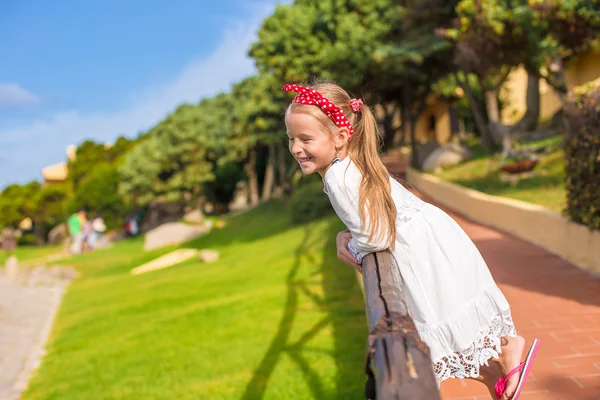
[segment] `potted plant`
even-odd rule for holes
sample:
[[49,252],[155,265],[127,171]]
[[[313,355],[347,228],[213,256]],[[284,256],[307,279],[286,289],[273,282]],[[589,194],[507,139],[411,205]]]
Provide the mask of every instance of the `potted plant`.
[[516,148],[510,150],[506,155],[502,157],[501,162],[500,169],[504,172],[511,174],[516,174],[532,171],[538,163],[540,159],[533,153],[523,149]]

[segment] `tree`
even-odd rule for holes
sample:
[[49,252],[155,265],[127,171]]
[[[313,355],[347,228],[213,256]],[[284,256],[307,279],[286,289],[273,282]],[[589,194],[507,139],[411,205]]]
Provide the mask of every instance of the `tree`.
[[214,170],[218,162],[225,154],[225,141],[230,128],[228,116],[233,108],[228,94],[220,94],[212,98],[202,100],[198,105],[185,104],[180,106],[152,129],[144,139],[127,154],[119,171],[122,177],[120,193],[140,205],[145,205],[155,200],[185,202],[186,193],[196,198],[200,195],[204,183],[215,180]]
[[77,147],[74,160],[69,160],[68,165],[68,179],[72,182],[74,191],[76,191],[80,182],[99,164],[107,163],[110,159],[109,154],[104,144],[97,143],[91,140],[86,140]]
[[389,40],[402,28],[402,8],[398,2],[390,0],[353,1],[312,1],[325,25],[331,27],[331,33],[327,36],[335,38],[328,45],[324,54],[324,64],[329,76],[356,96],[364,98],[368,104],[377,103],[376,112],[383,135],[383,147],[388,150],[395,144],[394,140],[401,127],[407,128],[408,124],[396,125],[401,103],[401,91],[398,87],[404,80],[403,69],[392,63],[386,63],[381,60],[381,48],[389,44]]
[[118,137],[114,144],[107,149],[109,154],[108,159],[113,163],[120,163],[123,157],[136,143],[139,138],[135,140],[131,140],[123,136]]
[[[243,163],[249,183],[249,195],[251,204],[258,204],[260,198],[265,201],[270,199],[276,180],[281,185],[285,185],[289,179],[287,174],[290,157],[286,157],[287,152],[283,121],[285,107],[287,103],[281,82],[271,73],[263,73],[256,76],[250,77],[236,84],[232,89],[232,97],[234,101],[234,109],[232,115],[232,133],[227,140],[227,148],[234,151],[230,154]],[[258,159],[263,154],[265,158],[265,165],[262,193],[259,189],[259,182]]]
[[[443,37],[452,39],[455,44],[455,63],[458,68],[456,77],[471,103],[478,130],[481,134],[483,146],[493,151],[502,144],[506,152],[509,148],[512,136],[520,132],[531,130],[536,127],[540,109],[539,78],[545,78],[563,98],[567,90],[562,65],[564,57],[587,51],[600,32],[600,9],[598,0],[571,0],[567,1],[549,0],[461,0],[457,8],[459,18],[454,28],[440,30]],[[522,64],[528,72],[527,109],[522,119],[515,125],[509,128],[503,127],[499,120],[498,90],[512,69]],[[471,73],[484,93],[482,102],[477,100],[472,81],[466,77]],[[485,109],[479,106],[483,102]]]
[[428,97],[433,93],[436,82],[448,75],[453,70],[449,61],[452,49],[449,42],[436,34],[436,29],[449,24],[454,16],[454,3],[441,0],[426,0],[418,2],[401,2],[402,6],[398,12],[398,26],[385,37],[382,45],[376,53],[380,70],[395,70],[396,80],[390,81],[387,85],[383,81],[382,86],[387,88],[386,97],[396,97],[400,99],[403,117],[403,126],[409,123],[410,129],[411,144],[413,156],[411,160],[413,167],[418,168],[423,160],[418,160],[417,154],[416,123],[425,108]]
[[[482,139],[482,145],[489,150],[495,150],[502,144],[505,132],[500,127],[499,90],[513,68],[523,63],[529,71],[535,71],[538,59],[542,53],[538,48],[541,39],[539,30],[535,29],[535,21],[534,14],[526,0],[461,0],[456,7],[458,17],[453,27],[437,30],[440,35],[453,41],[454,47],[455,78],[465,93],[471,104],[477,127]],[[478,100],[472,80],[468,78],[470,74],[475,77],[475,82],[483,93],[483,97]]]
[[327,36],[331,29],[320,19],[314,6],[310,1],[297,1],[292,4],[278,5],[272,15],[265,19],[258,33],[258,39],[251,47],[249,55],[255,59],[259,72],[271,74],[281,83],[308,81],[315,77],[325,78],[326,71],[323,67],[324,54],[327,48],[324,44],[332,40]]
[[533,130],[536,126],[539,118],[540,106],[540,96],[539,87],[541,78],[551,85],[564,103],[568,89],[564,74],[564,61],[578,56],[590,50],[594,44],[599,42],[600,32],[600,0],[571,0],[567,1],[547,0],[533,0],[528,3],[534,14],[534,24],[530,27],[535,33],[537,44],[528,61],[524,65],[528,73],[528,83],[526,95],[527,108],[523,117],[511,130],[519,132]]
[[67,219],[69,211],[69,201],[72,195],[69,183],[63,183],[43,187],[36,195],[35,201],[37,205],[36,211],[32,217],[35,227],[34,231],[38,242],[44,242],[51,229],[63,222]]
[[95,213],[101,213],[105,222],[109,228],[121,226],[123,222],[123,217],[128,213],[129,209],[123,198],[118,191],[120,177],[115,166],[108,164],[103,164],[97,166],[85,179],[80,182],[79,188],[74,194],[72,204],[74,210],[79,209],[86,209],[92,218]]
[[531,7],[535,11],[536,21],[544,36],[546,64],[549,64],[545,72],[540,71],[541,76],[550,84],[564,101],[568,88],[564,76],[564,60],[585,53],[600,42],[600,0],[531,0]]
[[23,185],[14,184],[7,186],[0,194],[0,227],[5,226],[10,226],[17,227],[20,221],[27,217],[33,217],[37,208],[36,196],[42,187],[39,182],[33,181]]
[[381,38],[394,28],[399,8],[393,0],[298,0],[294,4],[278,7],[275,13],[265,21],[259,33],[259,39],[252,47],[250,55],[255,58],[259,71],[264,74],[272,74],[281,84],[293,82],[308,82],[316,78],[323,80],[333,80],[353,94],[364,98],[369,102],[386,102],[381,109],[385,111],[382,121],[386,143],[391,143],[396,130],[393,125],[391,116],[398,111],[398,97],[383,99],[378,90],[388,92],[387,85],[396,81],[395,68],[379,69],[375,53],[380,44]]
[[158,142],[154,136],[148,136],[131,149],[126,155],[123,162],[118,171],[122,178],[119,187],[119,192],[126,200],[138,205],[146,205],[156,198],[160,196],[165,192],[161,184],[159,175],[162,172],[161,165],[166,162]]
[[32,219],[35,236],[38,243],[42,243],[49,229],[60,223],[63,219],[66,213],[66,206],[70,191],[68,185],[55,185],[44,187],[39,182],[33,181],[23,185],[11,185],[6,187],[0,194],[0,227],[7,226],[17,227],[22,220],[28,217]]

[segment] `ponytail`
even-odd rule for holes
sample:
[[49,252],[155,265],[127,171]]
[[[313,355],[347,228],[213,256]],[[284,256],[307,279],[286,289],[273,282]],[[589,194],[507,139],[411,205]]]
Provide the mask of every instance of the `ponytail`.
[[360,171],[363,177],[360,187],[359,196],[359,210],[360,216],[371,233],[368,241],[385,239],[387,245],[393,248],[396,234],[396,220],[397,210],[391,194],[390,176],[380,157],[380,148],[381,138],[375,118],[369,107],[363,104],[360,108],[360,114],[354,126],[354,134],[349,143],[348,154]]

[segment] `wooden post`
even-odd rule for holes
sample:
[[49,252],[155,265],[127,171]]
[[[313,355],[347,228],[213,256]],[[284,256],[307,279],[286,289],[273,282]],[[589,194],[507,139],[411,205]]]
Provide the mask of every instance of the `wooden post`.
[[428,347],[419,337],[405,301],[402,278],[394,258],[389,251],[367,255],[363,262],[363,279],[366,302],[366,310],[369,328],[368,349],[366,363],[368,379],[364,393],[368,399],[379,400],[439,400],[440,398],[432,367],[432,363]]

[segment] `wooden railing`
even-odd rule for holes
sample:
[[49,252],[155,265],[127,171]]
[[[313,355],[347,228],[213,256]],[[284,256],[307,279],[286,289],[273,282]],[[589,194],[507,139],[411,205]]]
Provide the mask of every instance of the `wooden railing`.
[[369,331],[366,370],[368,378],[364,393],[368,399],[385,400],[439,400],[440,396],[437,388],[428,347],[419,337],[405,301],[403,281],[393,255],[388,251],[367,255],[363,262],[363,280]]

